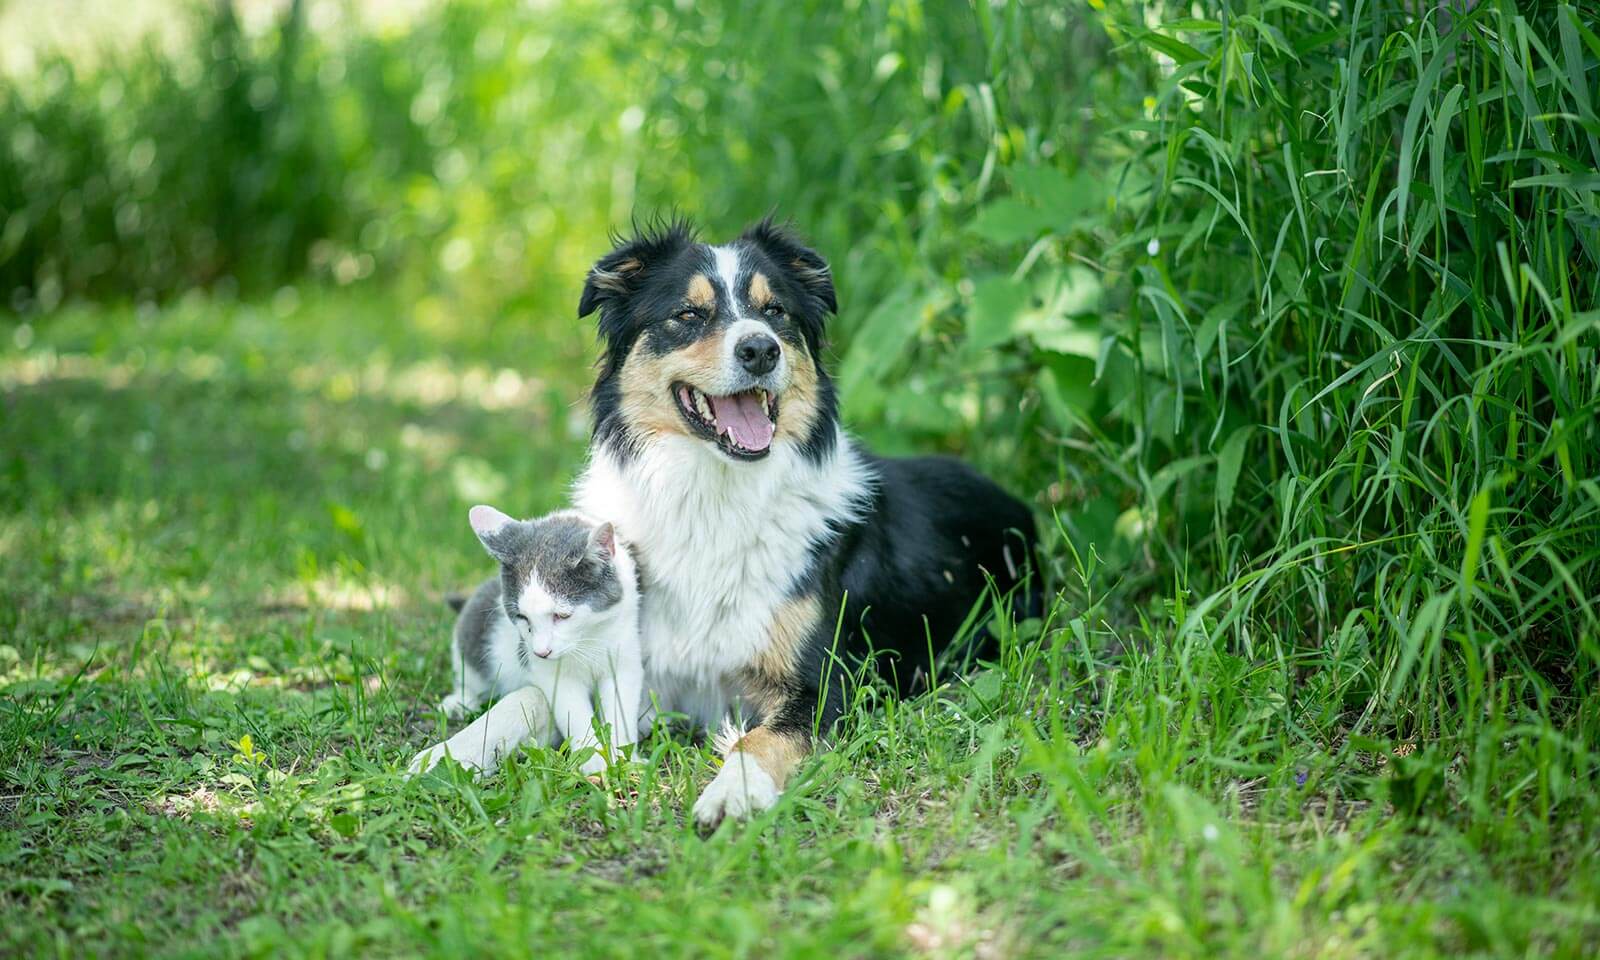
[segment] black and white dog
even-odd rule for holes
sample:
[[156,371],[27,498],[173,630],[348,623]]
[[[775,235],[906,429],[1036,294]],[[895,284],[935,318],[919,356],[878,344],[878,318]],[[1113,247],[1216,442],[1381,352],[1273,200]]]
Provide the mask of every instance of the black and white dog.
[[828,264],[767,220],[725,245],[700,244],[686,222],[645,229],[601,259],[588,274],[578,314],[598,312],[605,351],[592,395],[594,430],[590,462],[575,491],[578,509],[612,521],[634,552],[641,582],[641,625],[647,686],[662,709],[683,712],[711,730],[732,718],[750,726],[726,744],[725,764],[694,805],[694,816],[703,826],[770,808],[818,730],[827,731],[841,709],[848,665],[876,650],[879,666],[902,686],[952,639],[991,581],[1004,593],[1019,581],[1032,554],[1034,523],[1028,507],[961,463],[942,458],[878,459],[863,450],[841,430],[833,385],[822,364],[825,322],[837,305]]

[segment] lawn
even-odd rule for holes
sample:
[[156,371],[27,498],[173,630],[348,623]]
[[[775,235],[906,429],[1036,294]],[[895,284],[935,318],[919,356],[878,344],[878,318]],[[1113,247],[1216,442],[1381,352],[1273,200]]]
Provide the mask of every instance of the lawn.
[[[1315,662],[1252,661],[1175,637],[1184,599],[1175,593],[1170,618],[1112,634],[1082,590],[1063,589],[1048,618],[1005,630],[1005,656],[901,704],[863,692],[835,739],[769,815],[701,837],[685,814],[715,763],[709,747],[665,731],[641,744],[637,764],[595,785],[561,753],[530,748],[483,784],[454,772],[407,783],[404,762],[443,729],[428,707],[446,689],[448,615],[440,596],[487,572],[464,519],[467,505],[486,498],[532,512],[557,506],[582,456],[589,333],[577,324],[530,337],[517,323],[451,324],[441,303],[396,304],[361,289],[243,303],[192,296],[163,309],[75,308],[38,327],[7,323],[0,386],[0,954],[118,955],[547,954],[706,956],[1581,955],[1600,939],[1600,884],[1583,746],[1536,717],[1508,715],[1466,774],[1462,752],[1327,733],[1345,684],[1362,669],[1357,652],[1329,649]],[[1285,677],[1307,681],[1286,700]]]

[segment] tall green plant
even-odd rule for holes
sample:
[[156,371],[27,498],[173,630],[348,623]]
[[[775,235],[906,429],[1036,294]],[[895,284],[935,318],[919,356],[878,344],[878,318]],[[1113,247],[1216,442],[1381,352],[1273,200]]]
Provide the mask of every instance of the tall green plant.
[[1139,363],[1150,401],[1135,413],[1143,506],[1166,522],[1174,549],[1207,550],[1225,588],[1190,613],[1187,627],[1198,631],[1213,616],[1243,651],[1280,655],[1356,636],[1373,645],[1375,670],[1363,683],[1422,732],[1437,736],[1462,705],[1488,709],[1507,663],[1536,660],[1544,674],[1592,691],[1600,595],[1600,386],[1596,191],[1595,35],[1571,5],[1380,5],[1322,14],[1284,3],[1219,5],[1217,20],[1180,20],[1156,31],[1112,18],[1109,26],[1170,62],[1151,124],[1159,134],[1134,162],[1155,166],[1161,187],[1129,232],[1135,252],[1146,237],[1152,254],[1127,260],[1129,296],[1120,347]]

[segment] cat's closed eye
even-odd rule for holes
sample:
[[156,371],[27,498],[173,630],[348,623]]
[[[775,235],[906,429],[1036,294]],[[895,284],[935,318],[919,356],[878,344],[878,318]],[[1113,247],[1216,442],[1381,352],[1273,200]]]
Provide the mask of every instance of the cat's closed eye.
[[560,611],[558,610],[551,613],[552,619],[557,622],[569,619],[572,615],[570,611]]

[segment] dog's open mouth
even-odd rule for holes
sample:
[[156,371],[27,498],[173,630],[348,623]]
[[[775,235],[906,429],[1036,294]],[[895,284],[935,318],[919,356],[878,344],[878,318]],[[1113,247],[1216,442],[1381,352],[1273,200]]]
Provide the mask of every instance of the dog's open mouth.
[[681,413],[694,430],[706,439],[713,441],[725,452],[736,458],[752,460],[764,457],[770,450],[775,431],[778,414],[778,398],[760,388],[724,396],[708,395],[687,384],[675,383],[672,389]]

